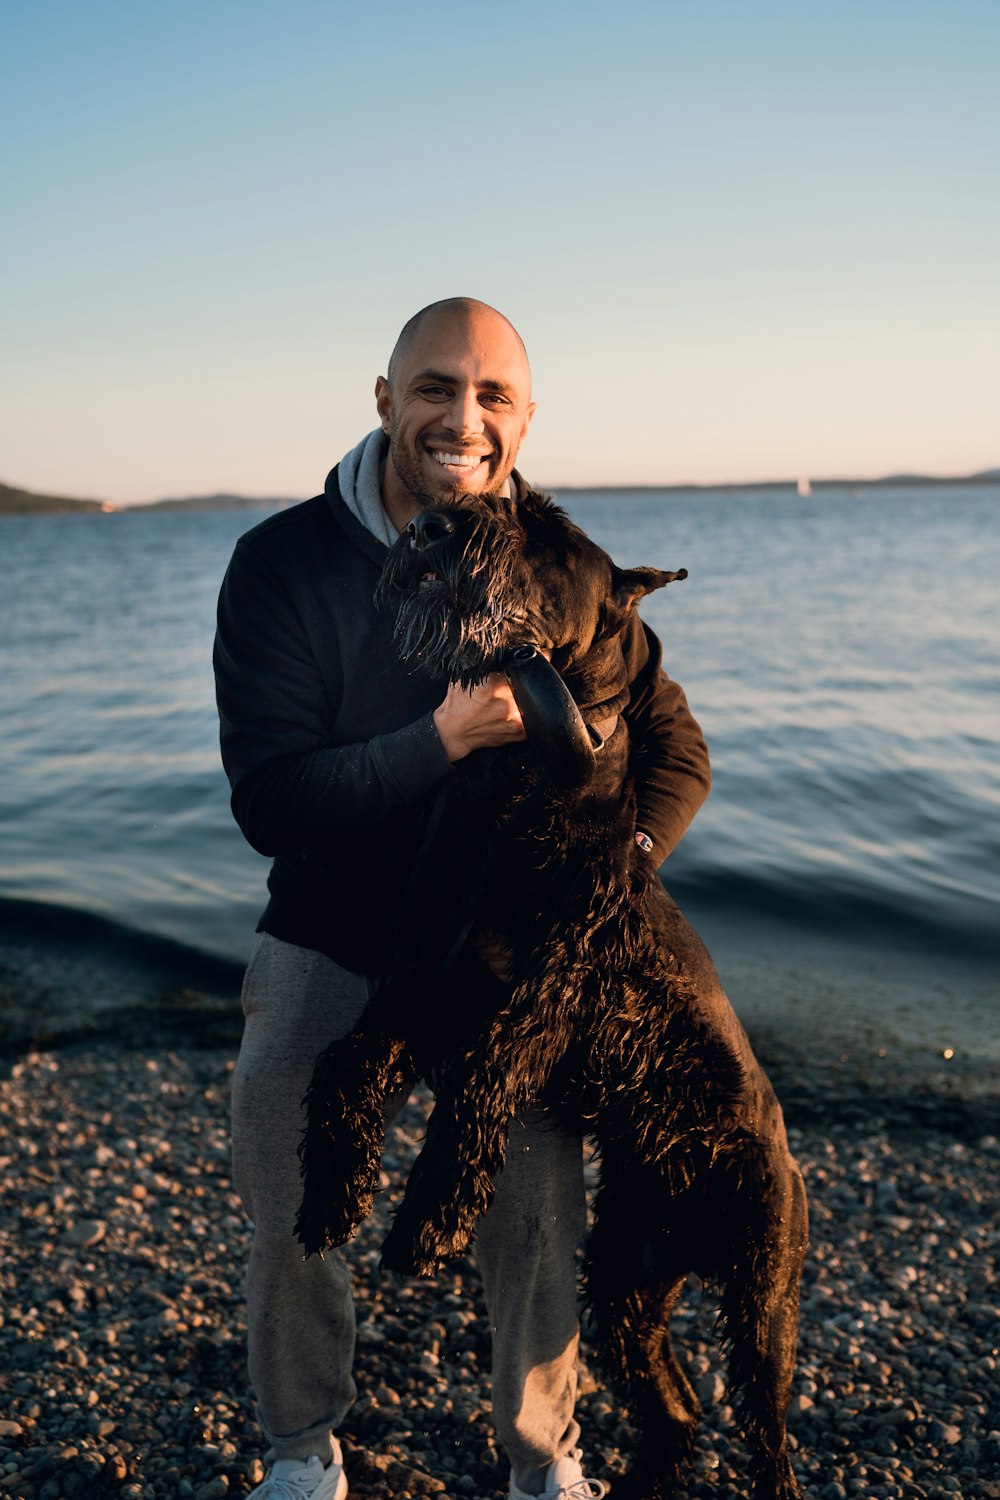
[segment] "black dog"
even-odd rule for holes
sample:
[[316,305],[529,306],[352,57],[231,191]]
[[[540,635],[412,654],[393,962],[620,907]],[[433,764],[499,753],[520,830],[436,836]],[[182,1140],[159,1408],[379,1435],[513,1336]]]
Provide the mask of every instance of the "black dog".
[[322,1056],[310,1092],[303,1150],[304,1198],[296,1228],[308,1253],[343,1242],[370,1210],[378,1178],[386,1095],[416,1075],[433,1076],[437,1096],[426,1139],[383,1249],[384,1265],[426,1275],[467,1248],[503,1163],[509,1122],[517,1112],[538,1102],[593,1135],[603,1167],[584,1272],[599,1360],[630,1406],[640,1436],[625,1491],[639,1500],[661,1500],[691,1455],[699,1403],[668,1341],[668,1317],[690,1271],[717,1283],[731,1385],[749,1445],[756,1500],[790,1500],[800,1494],[790,1466],[785,1429],[797,1331],[798,1287],[807,1234],[805,1194],[772,1089],[718,985],[700,987],[669,950],[670,905],[648,857],[637,847],[624,709],[628,694],[619,634],[639,597],[683,575],[644,568],[623,572],[549,501],[535,494],[520,503],[490,497],[425,512],[414,520],[389,555],[379,592],[397,606],[400,653],[469,686],[494,670],[508,670],[529,734],[529,748],[472,756],[430,822],[417,888],[453,919],[456,951],[471,928],[497,934],[512,951],[513,987],[498,984],[479,961],[463,967],[421,952],[421,933],[434,926],[426,909],[404,928],[408,969],[383,987],[354,1033]]

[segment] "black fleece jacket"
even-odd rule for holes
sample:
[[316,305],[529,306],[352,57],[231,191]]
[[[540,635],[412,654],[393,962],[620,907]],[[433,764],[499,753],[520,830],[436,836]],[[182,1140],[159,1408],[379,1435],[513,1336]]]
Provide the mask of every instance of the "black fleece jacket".
[[[419,846],[428,793],[452,772],[431,717],[447,685],[400,663],[394,651],[391,617],[375,609],[372,598],[387,550],[343,505],[334,468],[322,495],[270,517],[239,540],[222,585],[214,656],[223,761],[231,785],[233,813],[250,845],[274,859],[268,882],[270,898],[257,929],[324,954],[356,972],[383,973],[394,922]],[[709,790],[708,750],[680,688],[661,671],[659,641],[633,614],[624,642],[632,692],[627,717],[633,746],[641,828],[654,839],[654,858],[662,861],[679,840]]]

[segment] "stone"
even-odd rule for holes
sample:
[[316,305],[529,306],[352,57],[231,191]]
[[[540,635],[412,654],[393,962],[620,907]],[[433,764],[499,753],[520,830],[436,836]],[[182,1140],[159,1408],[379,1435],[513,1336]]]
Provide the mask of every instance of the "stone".
[[89,1248],[99,1243],[104,1239],[106,1232],[106,1225],[104,1221],[97,1219],[84,1219],[78,1221],[65,1230],[63,1236],[64,1242],[77,1248]]
[[194,1500],[225,1500],[229,1490],[229,1480],[226,1475],[220,1474],[195,1489],[194,1494]]
[[724,1399],[726,1392],[726,1383],[722,1376],[716,1372],[710,1371],[702,1375],[696,1382],[696,1388],[700,1401],[707,1406],[717,1404]]

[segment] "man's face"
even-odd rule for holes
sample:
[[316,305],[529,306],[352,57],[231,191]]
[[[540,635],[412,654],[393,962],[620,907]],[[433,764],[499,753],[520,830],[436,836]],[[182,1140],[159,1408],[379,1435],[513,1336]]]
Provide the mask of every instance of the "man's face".
[[376,385],[377,407],[391,446],[384,484],[384,498],[391,509],[411,515],[426,506],[462,496],[499,490],[508,479],[535,408],[530,399],[530,371],[521,345],[507,323],[487,309],[461,313],[427,314],[398,360],[391,386],[381,376]]

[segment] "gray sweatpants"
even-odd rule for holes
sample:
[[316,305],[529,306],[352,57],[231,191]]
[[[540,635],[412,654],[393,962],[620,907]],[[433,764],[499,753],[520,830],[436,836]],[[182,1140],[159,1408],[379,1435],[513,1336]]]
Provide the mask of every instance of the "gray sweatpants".
[[[328,1457],[328,1433],[339,1425],[357,1394],[352,1373],[355,1329],[350,1270],[339,1252],[305,1260],[292,1230],[302,1191],[297,1150],[304,1122],[301,1105],[319,1051],[351,1030],[369,997],[366,982],[320,954],[262,935],[243,982],[245,1031],[233,1083],[233,1154],[235,1183],[254,1229],[247,1279],[249,1376],[256,1392],[259,1418],[274,1458]],[[534,1489],[541,1469],[576,1446],[580,1430],[573,1416],[578,1335],[575,1256],[585,1225],[581,1140],[533,1117],[515,1123],[493,1205],[478,1227],[476,1249],[493,1339],[493,1405],[496,1430],[521,1488]]]

